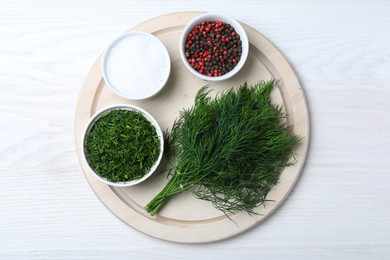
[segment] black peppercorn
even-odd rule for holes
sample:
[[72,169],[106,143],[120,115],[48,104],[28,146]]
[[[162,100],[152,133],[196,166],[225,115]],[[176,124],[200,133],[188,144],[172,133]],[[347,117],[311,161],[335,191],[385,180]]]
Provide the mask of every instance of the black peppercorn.
[[242,43],[239,36],[230,24],[219,21],[205,21],[195,26],[188,36],[187,36],[185,48],[185,56],[192,67],[200,73],[205,75],[214,77],[224,75],[233,69],[237,64],[242,53]]

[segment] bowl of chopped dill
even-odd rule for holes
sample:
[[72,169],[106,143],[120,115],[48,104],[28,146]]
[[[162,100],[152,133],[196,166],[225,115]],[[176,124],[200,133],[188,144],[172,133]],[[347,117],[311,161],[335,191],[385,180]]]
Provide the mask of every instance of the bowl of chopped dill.
[[132,105],[122,104],[107,107],[99,111],[92,116],[86,126],[81,143],[83,159],[91,172],[101,181],[109,185],[123,187],[132,186],[143,182],[155,172],[163,156],[164,142],[162,130],[153,116],[143,109]]

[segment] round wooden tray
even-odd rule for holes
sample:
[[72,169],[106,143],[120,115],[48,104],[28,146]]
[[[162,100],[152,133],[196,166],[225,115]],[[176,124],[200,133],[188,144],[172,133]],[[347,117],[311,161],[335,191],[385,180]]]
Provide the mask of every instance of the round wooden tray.
[[[153,115],[163,129],[169,129],[182,108],[193,106],[195,94],[199,88],[207,84],[216,92],[238,86],[246,81],[251,84],[264,80],[275,79],[280,81],[272,94],[273,102],[283,105],[288,116],[287,120],[288,124],[293,126],[294,133],[303,137],[302,143],[295,149],[297,163],[293,166],[285,168],[281,174],[279,183],[267,197],[270,201],[265,206],[261,206],[256,209],[257,215],[250,215],[243,213],[230,214],[229,218],[213,207],[211,203],[193,198],[191,192],[184,192],[172,198],[155,217],[151,217],[143,208],[163,187],[167,181],[167,174],[155,174],[144,183],[131,187],[125,188],[111,187],[99,181],[87,169],[86,165],[80,160],[81,166],[88,182],[98,197],[107,208],[126,224],[148,235],[165,240],[186,243],[201,243],[222,240],[239,234],[257,225],[273,212],[283,201],[291,190],[298,178],[304,164],[309,142],[309,122],[307,105],[304,94],[297,77],[288,62],[278,50],[264,36],[243,23],[250,42],[250,49],[247,61],[243,69],[234,78],[218,83],[205,82],[195,77],[185,68],[180,59],[178,44],[181,32],[187,22],[201,13],[195,12],[186,12],[164,15],[145,22],[131,29],[150,32],[161,40],[167,48],[171,59],[172,67],[169,81],[162,91],[153,98],[143,101],[130,101],[121,98],[108,89],[103,80],[100,65],[101,61],[100,56],[89,72],[81,89],[75,116],[75,138],[78,155],[81,159],[81,141],[82,133],[89,118],[98,110],[111,104],[124,103],[136,105],[145,109]],[[161,170],[167,167],[166,163],[162,163]]]

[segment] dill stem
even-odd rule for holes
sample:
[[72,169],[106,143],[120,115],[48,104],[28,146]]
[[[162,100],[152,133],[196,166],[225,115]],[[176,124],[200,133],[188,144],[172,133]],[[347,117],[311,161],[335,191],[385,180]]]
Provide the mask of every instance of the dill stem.
[[[159,211],[161,207],[163,207],[170,197],[183,191],[183,186],[180,185],[180,180],[178,176],[180,176],[180,174],[174,174],[172,178],[170,179],[166,185],[149,203],[144,207],[148,213],[152,216],[153,216]],[[186,187],[190,187],[187,184]]]

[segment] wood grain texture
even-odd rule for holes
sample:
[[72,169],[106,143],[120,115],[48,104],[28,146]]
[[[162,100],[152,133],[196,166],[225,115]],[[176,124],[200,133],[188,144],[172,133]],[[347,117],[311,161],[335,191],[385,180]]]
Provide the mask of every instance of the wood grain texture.
[[[180,256],[189,259],[211,258],[216,259],[267,259],[388,259],[390,255],[390,161],[390,15],[390,4],[385,1],[327,1],[324,5],[317,1],[239,1],[227,4],[223,1],[126,1],[6,1],[0,0],[0,136],[1,172],[0,193],[0,259],[108,259],[147,258],[170,259]],[[75,107],[82,82],[95,59],[115,36],[143,21],[162,14],[187,10],[216,11],[230,15],[260,31],[277,46],[292,64],[298,74],[306,93],[310,109],[312,135],[309,156],[301,178],[281,208],[261,225],[239,237],[210,245],[178,245],[147,237],[120,222],[98,201],[83,176],[77,160],[73,136]]]

